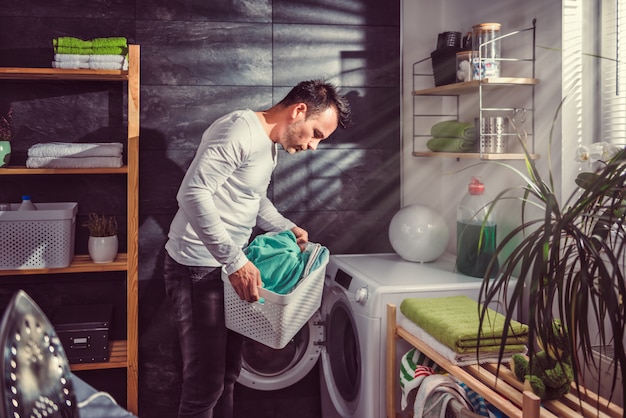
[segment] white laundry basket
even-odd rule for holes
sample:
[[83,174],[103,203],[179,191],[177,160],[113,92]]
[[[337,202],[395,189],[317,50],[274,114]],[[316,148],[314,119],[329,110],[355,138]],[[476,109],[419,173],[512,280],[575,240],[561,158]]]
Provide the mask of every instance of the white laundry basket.
[[308,321],[319,308],[321,304],[326,266],[328,262],[328,256],[317,268],[304,278],[300,282],[293,291],[287,294],[280,294],[261,288],[259,290],[262,301],[251,303],[240,299],[230,283],[227,275],[222,270],[222,278],[224,282],[225,310],[225,317],[226,327],[249,338],[273,348],[278,349],[284,348],[287,344]]
[[40,203],[36,204],[38,210],[32,211],[17,211],[18,204],[11,204],[11,211],[0,211],[0,270],[40,268],[61,268],[66,267],[70,264],[74,254],[75,220],[77,209],[77,202],[62,202],[58,203]]

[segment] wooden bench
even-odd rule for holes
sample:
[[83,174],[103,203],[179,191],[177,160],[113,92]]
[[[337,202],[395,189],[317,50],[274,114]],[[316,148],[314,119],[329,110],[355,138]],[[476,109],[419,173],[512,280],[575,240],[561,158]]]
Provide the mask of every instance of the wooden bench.
[[609,404],[607,400],[583,388],[579,392],[573,383],[571,392],[558,400],[542,402],[534,393],[523,390],[523,385],[507,366],[494,364],[471,365],[461,367],[453,364],[446,358],[396,323],[397,310],[395,305],[387,304],[386,374],[387,418],[396,418],[396,388],[399,378],[399,372],[396,367],[396,343],[398,338],[402,338],[431,359],[448,372],[466,384],[490,403],[509,417],[535,418],[544,417],[601,417],[620,418],[624,416],[624,409],[614,404]]

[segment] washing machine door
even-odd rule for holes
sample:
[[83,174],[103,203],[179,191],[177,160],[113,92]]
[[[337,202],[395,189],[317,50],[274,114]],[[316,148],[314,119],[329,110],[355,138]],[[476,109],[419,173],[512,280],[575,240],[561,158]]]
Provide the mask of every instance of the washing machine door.
[[325,416],[353,417],[358,405],[360,395],[362,358],[357,325],[356,325],[348,297],[343,289],[338,286],[331,286],[325,289],[321,311],[325,329],[325,341],[321,356],[321,362],[324,396],[328,396],[333,408],[329,410],[331,405],[327,405],[328,401],[324,399],[322,407]]
[[249,388],[266,391],[276,390],[286,388],[298,382],[310,372],[316,364],[320,354],[323,337],[323,328],[321,324],[321,313],[317,311],[305,325],[283,349],[274,349],[250,339],[244,339],[242,370],[238,379],[239,383]]

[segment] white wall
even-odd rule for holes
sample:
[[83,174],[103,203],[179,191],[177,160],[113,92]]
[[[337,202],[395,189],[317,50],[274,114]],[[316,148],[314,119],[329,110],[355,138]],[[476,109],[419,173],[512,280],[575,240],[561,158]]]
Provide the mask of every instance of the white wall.
[[[486,22],[497,22],[502,23],[502,34],[532,26],[533,17],[537,19],[536,78],[541,80],[535,91],[535,151],[542,156],[537,163],[542,172],[546,172],[548,165],[548,139],[554,115],[560,103],[561,93],[561,2],[546,2],[542,0],[529,0],[523,3],[506,0],[495,2],[483,0],[444,0],[440,2],[421,0],[404,0],[402,13],[403,77],[402,205],[423,204],[433,207],[442,214],[450,226],[451,234],[448,251],[454,254],[456,243],[456,208],[467,189],[469,178],[474,175],[481,175],[489,193],[494,196],[505,188],[521,184],[521,180],[509,170],[496,163],[462,159],[413,157],[413,95],[413,63],[429,56],[436,47],[438,33],[448,31],[469,32],[474,24]],[[461,96],[461,120],[472,121],[478,114],[478,96],[473,94]],[[498,235],[503,237],[518,220],[511,214],[518,212],[509,207],[502,207],[498,214]],[[498,105],[505,106],[510,99],[518,100],[522,93],[515,91],[507,91],[498,100]],[[441,113],[448,113],[450,104],[442,100],[438,102],[429,100],[426,107],[440,106],[435,110]],[[515,50],[518,46],[511,42],[507,51],[503,42],[503,57],[509,55],[519,58]],[[560,129],[556,129],[553,148],[558,155],[561,148]],[[416,129],[428,132],[432,121],[420,120],[417,124]],[[520,170],[524,170],[524,163],[506,161]],[[560,164],[553,164],[553,169],[560,169]],[[433,80],[430,86],[416,86],[422,88],[435,86]],[[559,156],[555,154],[554,161],[559,162]],[[423,100],[417,97],[418,106]],[[503,67],[502,75],[507,76]]]

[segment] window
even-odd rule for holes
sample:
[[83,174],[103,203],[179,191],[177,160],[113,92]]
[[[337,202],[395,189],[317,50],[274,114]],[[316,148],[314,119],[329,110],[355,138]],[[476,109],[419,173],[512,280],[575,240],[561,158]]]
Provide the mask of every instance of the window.
[[601,140],[610,143],[624,145],[626,141],[626,0],[603,0],[600,14],[601,44],[600,74],[599,78],[600,82],[601,119]]

